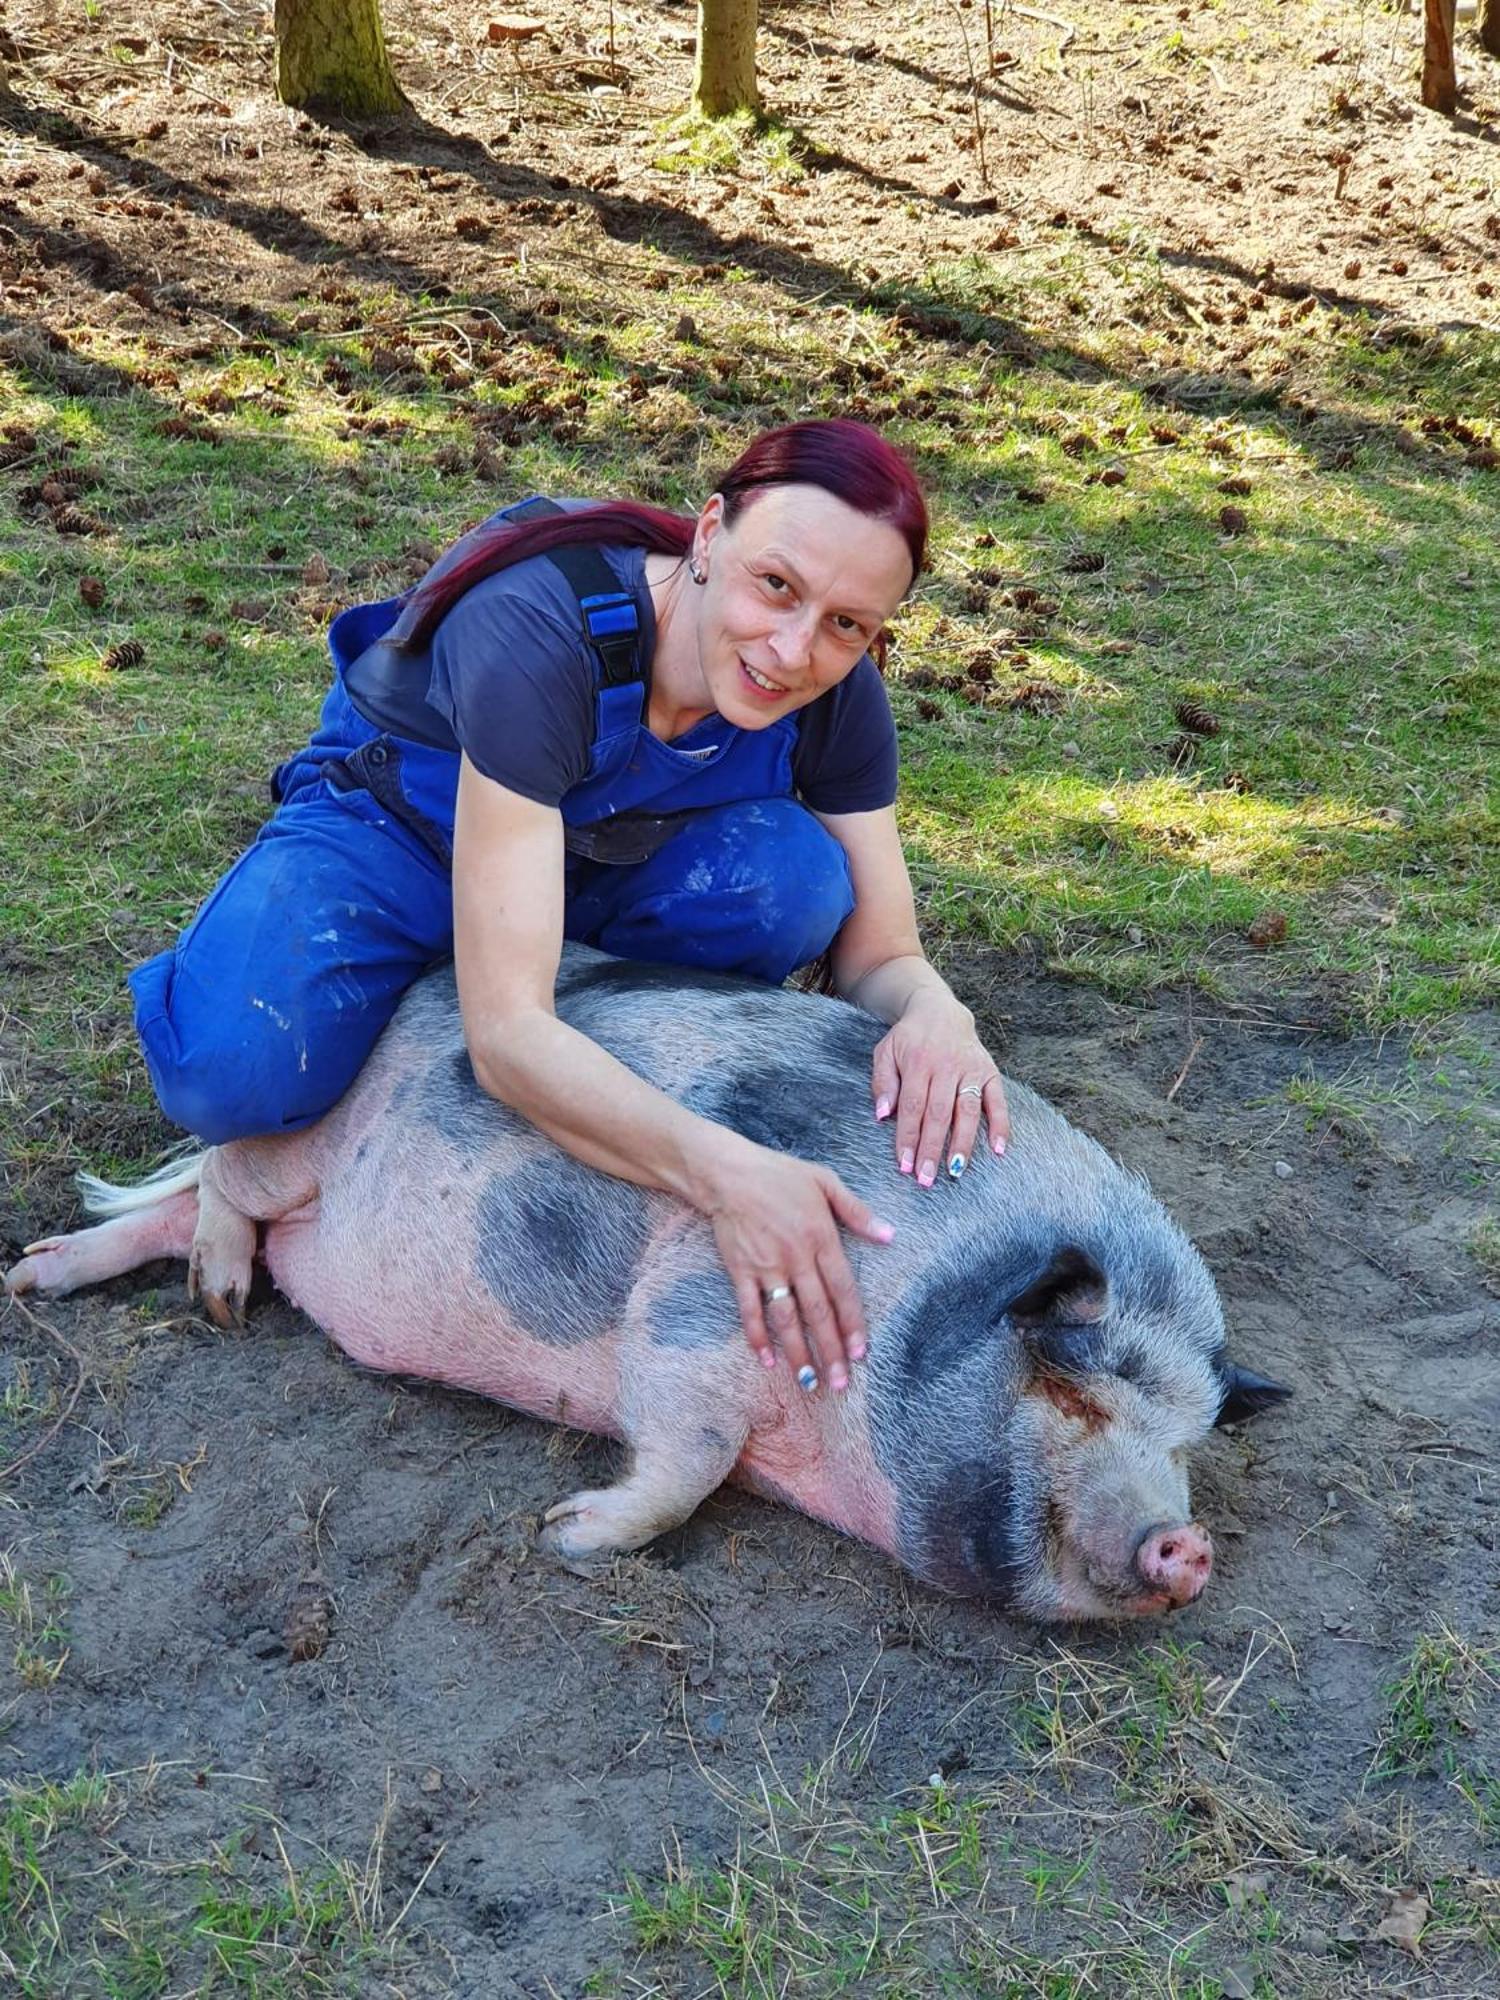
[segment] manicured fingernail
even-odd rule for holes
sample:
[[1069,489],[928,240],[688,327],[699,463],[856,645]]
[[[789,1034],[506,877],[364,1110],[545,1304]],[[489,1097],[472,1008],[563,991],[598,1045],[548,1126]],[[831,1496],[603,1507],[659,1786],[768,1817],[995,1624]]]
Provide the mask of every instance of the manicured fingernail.
[[917,1177],[919,1184],[925,1187],[932,1187],[936,1177],[936,1164],[930,1160],[923,1162]]
[[966,1164],[966,1158],[962,1153],[956,1152],[948,1162],[947,1171],[951,1178],[958,1179],[964,1171]]
[[804,1365],[798,1370],[797,1379],[799,1385],[806,1393],[813,1393],[818,1387],[818,1377],[815,1370],[809,1365]]
[[851,1344],[849,1352],[852,1359],[857,1362],[865,1359],[867,1352],[867,1347],[863,1339],[858,1339],[855,1343]]
[[774,1369],[777,1365],[777,1356],[773,1350],[762,1350],[760,1357],[763,1366],[767,1369]]
[[889,1098],[883,1097],[878,1100],[875,1109],[875,1117],[877,1121],[883,1121],[890,1116],[892,1107]]
[[875,1240],[884,1243],[890,1243],[894,1238],[896,1232],[894,1225],[889,1222],[877,1218],[872,1221],[871,1232]]
[[1006,1150],[1006,1139],[1002,1136],[996,1136],[993,1142],[993,1148],[996,1155],[1003,1155]]
[[914,1161],[914,1154],[909,1150],[904,1150],[900,1157],[900,1171],[904,1174],[909,1174],[913,1171]]
[[840,1393],[848,1389],[849,1383],[847,1371],[842,1365],[835,1364],[830,1373],[830,1386],[835,1393]]

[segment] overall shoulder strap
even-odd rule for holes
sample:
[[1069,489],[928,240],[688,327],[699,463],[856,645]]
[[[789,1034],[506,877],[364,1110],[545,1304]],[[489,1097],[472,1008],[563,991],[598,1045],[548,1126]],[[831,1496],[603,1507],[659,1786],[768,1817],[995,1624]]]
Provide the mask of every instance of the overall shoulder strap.
[[[598,661],[601,690],[635,685],[643,690],[647,679],[646,664],[641,656],[639,611],[632,593],[620,589],[614,573],[597,547],[586,544],[571,544],[547,552],[546,559],[563,574],[578,601],[586,638]],[[541,495],[504,510],[504,518],[516,523],[565,511]]]

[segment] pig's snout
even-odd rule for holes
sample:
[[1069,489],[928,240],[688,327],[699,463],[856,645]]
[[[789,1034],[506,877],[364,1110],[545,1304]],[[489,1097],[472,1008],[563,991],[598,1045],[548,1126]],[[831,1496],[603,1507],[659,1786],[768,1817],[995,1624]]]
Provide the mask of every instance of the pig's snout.
[[1165,1597],[1170,1608],[1182,1608],[1198,1599],[1211,1575],[1213,1556],[1211,1537],[1197,1524],[1150,1528],[1138,1546],[1135,1558],[1136,1571],[1149,1593]]

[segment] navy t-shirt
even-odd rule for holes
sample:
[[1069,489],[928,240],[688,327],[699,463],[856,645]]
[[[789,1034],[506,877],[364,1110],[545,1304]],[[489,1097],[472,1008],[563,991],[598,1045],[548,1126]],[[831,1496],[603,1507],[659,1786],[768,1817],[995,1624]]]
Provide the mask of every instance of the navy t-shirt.
[[[578,602],[562,573],[544,557],[534,557],[488,577],[467,591],[444,616],[432,636],[426,704],[440,716],[477,769],[504,787],[552,807],[587,774],[595,729],[594,662],[582,632]],[[881,675],[867,654],[838,686],[797,712],[799,732],[792,768],[797,794],[810,809],[831,815],[889,807],[896,795],[897,757],[894,724]],[[655,617],[645,573],[644,550],[606,546],[600,552],[639,606],[644,651],[649,656],[655,641]],[[695,745],[713,736],[708,719],[694,729]]]

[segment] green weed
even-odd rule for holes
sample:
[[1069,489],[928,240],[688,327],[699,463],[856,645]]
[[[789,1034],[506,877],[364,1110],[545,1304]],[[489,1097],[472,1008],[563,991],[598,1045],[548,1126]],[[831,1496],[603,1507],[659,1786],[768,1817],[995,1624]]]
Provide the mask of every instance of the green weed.
[[1500,1689],[1500,1663],[1491,1651],[1472,1645],[1444,1626],[1435,1634],[1418,1637],[1405,1670],[1386,1689],[1388,1712],[1371,1767],[1371,1776],[1380,1779],[1454,1769],[1458,1746],[1472,1733],[1472,1712],[1480,1691]]
[[21,1687],[35,1692],[55,1685],[69,1657],[69,1637],[64,1620],[70,1588],[67,1578],[56,1573],[47,1577],[37,1592],[20,1572],[11,1551],[0,1551],[0,1619],[12,1629],[12,1666]]
[[247,2000],[289,2000],[388,1988],[365,1984],[392,1970],[402,1946],[399,1935],[412,1898],[391,1913],[383,1897],[384,1817],[362,1861],[334,1860],[316,1850],[310,1863],[294,1859],[291,1835],[275,1817],[259,1813],[241,1834],[195,1860],[165,1856],[151,1839],[144,1861],[132,1857],[153,1790],[169,1781],[159,1766],[134,1775],[81,1774],[64,1785],[33,1781],[0,1788],[0,1979],[23,2000],[56,2000],[61,1994],[101,1994],[109,2000],[155,2000],[163,1994],[238,1995]]

